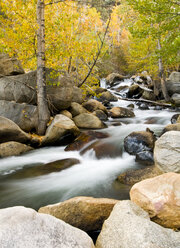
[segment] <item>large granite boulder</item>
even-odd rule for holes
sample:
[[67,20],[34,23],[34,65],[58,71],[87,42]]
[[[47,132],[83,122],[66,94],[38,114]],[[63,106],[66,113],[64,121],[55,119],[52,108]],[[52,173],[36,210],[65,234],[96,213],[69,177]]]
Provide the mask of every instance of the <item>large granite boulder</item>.
[[157,223],[165,227],[172,228],[180,228],[180,174],[169,172],[153,178],[144,180],[138,183],[133,186],[130,192],[130,197],[132,201],[149,213],[150,217]]
[[0,54],[0,77],[3,76],[7,76],[14,75],[23,74],[25,73],[20,62],[17,58],[13,57],[14,58],[10,58],[8,54]]
[[180,173],[180,132],[178,131],[169,131],[164,134],[155,142],[154,155],[155,164],[158,168],[164,172],[175,172]]
[[118,97],[117,97],[110,92],[108,91],[104,92],[100,94],[100,99],[103,101],[107,101],[112,102],[110,101],[114,102],[118,101]]
[[113,107],[110,111],[110,116],[113,118],[128,118],[133,117],[135,116],[132,110],[126,108],[120,107]]
[[12,121],[4,117],[0,116],[0,143],[8,142],[9,141],[16,141],[22,143],[26,143],[30,141],[31,140],[31,136],[30,135],[26,133],[22,130]]
[[96,116],[92,114],[87,113],[83,113],[81,114],[80,114],[74,117],[73,119],[77,127],[81,128],[92,129],[101,129],[106,127],[104,123]]
[[97,240],[96,244],[96,248],[158,248],[175,248],[180,247],[180,233],[163,227],[151,221],[150,221],[148,213],[147,213],[134,203],[130,201],[119,201],[114,207],[111,213],[109,218],[104,222],[102,230]]
[[0,144],[0,156],[1,158],[11,156],[15,156],[20,155],[29,151],[33,150],[33,148],[27,145],[19,143],[20,142],[9,141],[11,142],[7,142]]
[[[77,88],[73,83],[71,79],[67,77],[52,75],[52,70],[48,69],[46,71],[46,80],[47,86],[46,88],[49,107],[52,111],[57,113],[60,110],[66,109],[70,106],[72,101],[82,103],[83,99],[81,89]],[[37,79],[37,71],[33,71],[22,75],[20,75],[0,78],[0,100],[14,101],[18,103],[26,103],[36,105],[37,103],[36,91],[37,91],[36,87]]]
[[176,106],[180,106],[180,92],[179,94],[175,93],[174,93],[171,98],[174,103]]
[[167,80],[166,79],[166,83],[167,89],[169,94],[171,95],[176,94],[174,93],[180,94],[180,72],[178,72],[174,71],[174,73],[173,71]]
[[118,201],[113,199],[100,198],[84,197],[76,197],[60,203],[46,206],[39,209],[39,212],[52,215],[59,219],[60,219],[71,225],[76,227],[85,231],[93,231],[101,229],[103,223],[109,216],[114,206]]
[[45,135],[42,140],[42,145],[61,145],[63,140],[65,136],[70,136],[73,138],[74,138],[79,134],[79,130],[73,121],[69,118],[64,115],[58,114],[60,115],[56,115],[49,127],[47,129]]
[[37,107],[33,105],[25,104],[26,103],[21,104],[9,101],[1,100],[0,101],[0,116],[6,117],[14,122],[23,130],[27,132],[37,130],[38,124],[38,116]]
[[68,248],[94,248],[93,242],[89,236],[84,232],[76,228],[71,226],[60,220],[52,216],[38,213],[33,209],[21,207],[13,207],[0,210],[0,238],[1,248],[8,248],[12,247],[25,248],[53,248],[57,247]]

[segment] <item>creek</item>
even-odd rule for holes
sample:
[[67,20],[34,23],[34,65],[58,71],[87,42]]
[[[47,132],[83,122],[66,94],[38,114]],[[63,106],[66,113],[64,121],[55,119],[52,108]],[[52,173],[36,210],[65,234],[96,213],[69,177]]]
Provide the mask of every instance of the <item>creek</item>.
[[[114,158],[105,157],[97,160],[93,150],[90,150],[82,155],[77,151],[65,152],[63,147],[45,147],[33,151],[21,156],[11,157],[0,159],[0,208],[2,208],[20,205],[37,209],[42,206],[59,202],[77,196],[84,196],[103,197],[119,199],[128,199],[129,195],[129,187],[121,184],[115,180],[119,174],[129,169],[143,168],[143,166],[135,161],[135,156],[132,156],[123,151],[121,156]],[[111,134],[107,141],[113,142],[116,146],[123,147],[123,139],[129,134],[134,131],[145,131],[147,127],[154,131],[156,135],[160,134],[165,126],[170,123],[171,117],[176,113],[171,110],[154,110],[154,107],[150,107],[150,110],[140,110],[135,104],[134,112],[135,118],[123,118],[114,120],[110,118],[106,123],[109,127],[100,131]],[[27,168],[33,167],[42,164],[66,158],[76,158],[80,160],[80,163],[59,172],[55,172],[44,175],[32,175],[27,174]],[[121,100],[114,102],[112,106],[118,106],[125,107],[131,102]],[[112,123],[120,121],[123,124],[119,126],[113,126]]]

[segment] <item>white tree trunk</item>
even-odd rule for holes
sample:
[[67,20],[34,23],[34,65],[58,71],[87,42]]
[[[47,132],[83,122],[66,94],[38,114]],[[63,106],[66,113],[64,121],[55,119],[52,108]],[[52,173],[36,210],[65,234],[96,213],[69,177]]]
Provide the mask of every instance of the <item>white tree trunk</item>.
[[46,127],[50,117],[50,113],[48,107],[46,92],[46,87],[45,66],[45,26],[44,13],[44,9],[45,5],[44,4],[44,0],[38,0],[37,3],[37,22],[38,26],[37,39],[37,95],[38,115],[38,133],[39,135],[43,135],[45,133]]

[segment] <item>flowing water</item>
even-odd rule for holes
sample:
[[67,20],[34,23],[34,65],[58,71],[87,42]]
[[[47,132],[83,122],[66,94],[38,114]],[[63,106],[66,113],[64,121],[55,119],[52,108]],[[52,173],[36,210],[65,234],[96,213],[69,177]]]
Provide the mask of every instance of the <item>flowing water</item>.
[[[104,197],[120,199],[127,199],[128,197],[129,187],[121,184],[116,181],[115,180],[119,174],[129,169],[135,169],[143,166],[135,162],[135,156],[131,156],[125,152],[117,158],[110,158],[106,157],[99,159],[97,159],[92,149],[83,155],[82,155],[77,151],[69,152],[65,152],[63,147],[47,147],[45,148],[38,149],[21,156],[11,157],[0,159],[0,208],[8,207],[17,205],[21,205],[37,209],[44,205],[51,204],[65,200],[75,196],[85,196]],[[123,147],[123,142],[124,138],[133,131],[144,130],[148,127],[158,135],[161,133],[165,125],[170,124],[171,117],[176,113],[169,110],[139,110],[136,106],[134,112],[136,116],[135,118],[127,118],[116,120],[109,119],[107,128],[102,131],[110,134],[110,138],[105,138],[120,147]],[[76,158],[80,160],[80,163],[62,171],[50,173],[45,175],[41,175],[27,174],[27,168],[32,168],[46,163],[65,158]],[[123,107],[127,106],[130,102],[124,101],[119,101],[112,104],[115,106],[119,106]],[[112,123],[120,121],[123,124],[120,126],[113,126]]]

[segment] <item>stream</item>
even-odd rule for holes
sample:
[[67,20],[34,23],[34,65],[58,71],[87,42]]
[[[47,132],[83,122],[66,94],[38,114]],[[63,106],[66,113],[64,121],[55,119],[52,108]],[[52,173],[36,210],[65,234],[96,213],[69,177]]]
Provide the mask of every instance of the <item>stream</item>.
[[[84,196],[103,197],[119,199],[129,199],[129,187],[121,184],[115,180],[119,174],[129,169],[133,169],[142,168],[143,166],[135,161],[135,156],[132,156],[123,151],[121,156],[114,158],[105,157],[97,160],[93,150],[90,150],[82,155],[77,151],[65,152],[63,147],[47,147],[34,150],[24,155],[5,158],[0,160],[0,208],[2,208],[20,205],[37,209],[42,206],[59,202],[77,196]],[[110,119],[106,123],[109,127],[100,131],[111,134],[108,140],[119,147],[123,147],[123,139],[129,134],[134,131],[145,131],[147,127],[154,131],[156,135],[160,134],[165,126],[170,123],[171,118],[176,112],[169,110],[154,110],[154,107],[150,107],[150,110],[140,110],[135,104],[134,112],[136,117],[132,118]],[[26,175],[27,168],[66,158],[76,158],[80,160],[80,163],[59,172],[55,172],[44,175]],[[118,106],[125,107],[131,103],[120,99],[118,102],[114,102],[112,106]],[[113,126],[112,123],[120,121],[123,124],[119,126]]]

